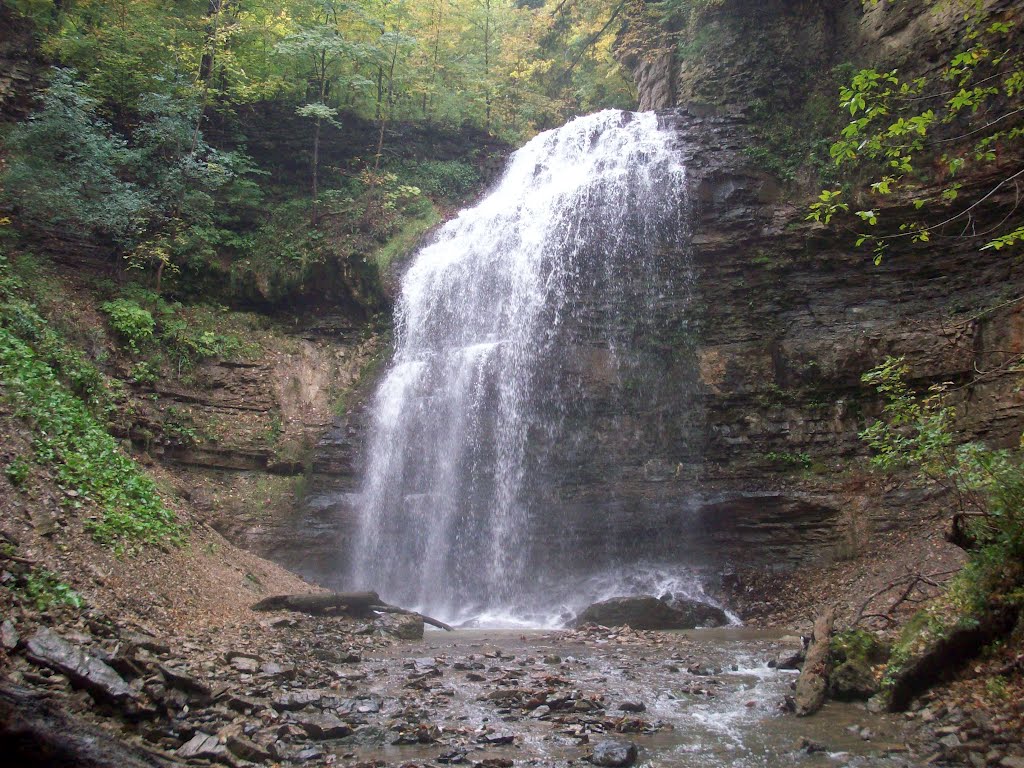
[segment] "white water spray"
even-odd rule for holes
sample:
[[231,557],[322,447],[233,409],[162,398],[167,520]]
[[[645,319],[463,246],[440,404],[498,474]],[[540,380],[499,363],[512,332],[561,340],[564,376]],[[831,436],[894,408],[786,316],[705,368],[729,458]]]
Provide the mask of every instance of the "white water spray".
[[587,448],[569,440],[585,394],[580,366],[603,370],[612,399],[629,395],[622,362],[633,339],[655,320],[665,296],[678,296],[679,265],[667,270],[658,255],[682,236],[685,173],[674,149],[672,132],[660,130],[656,115],[604,111],[539,135],[514,154],[502,179],[484,200],[443,227],[431,243],[418,252],[404,277],[397,312],[396,352],[374,402],[359,531],[350,554],[355,586],[376,589],[390,601],[449,618],[473,615],[541,615],[568,544],[551,547],[551,539],[574,535],[560,528],[557,468],[586,464]]

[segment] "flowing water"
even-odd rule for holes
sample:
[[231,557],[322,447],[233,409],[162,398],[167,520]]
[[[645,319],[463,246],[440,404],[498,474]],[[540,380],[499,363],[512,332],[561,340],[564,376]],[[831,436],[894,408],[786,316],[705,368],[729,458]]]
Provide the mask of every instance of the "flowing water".
[[[396,646],[368,660],[366,686],[377,699],[380,713],[337,749],[340,756],[356,760],[419,765],[453,761],[467,765],[495,759],[554,768],[584,765],[587,753],[602,740],[632,741],[640,750],[638,766],[672,768],[906,768],[922,764],[905,748],[902,717],[870,714],[862,704],[831,702],[812,718],[798,718],[779,709],[797,673],[770,667],[766,662],[793,643],[777,631],[728,628],[680,633],[633,633],[619,631],[542,634],[536,631],[460,630],[453,633],[428,632],[421,644]],[[424,722],[436,727],[421,740],[396,738],[395,727],[414,731]],[[509,744],[488,742],[487,733],[508,735]],[[622,711],[624,701],[643,706],[638,713]],[[383,732],[377,722],[392,722],[392,731]],[[597,702],[598,708],[577,706],[576,701]]]
[[[387,600],[447,618],[483,617],[501,623],[550,624],[588,599],[673,586],[674,592],[700,592],[695,577],[685,568],[665,569],[671,552],[646,553],[654,560],[638,565],[621,532],[603,528],[599,510],[588,521],[563,516],[558,485],[567,474],[600,474],[580,426],[599,406],[612,413],[625,399],[639,397],[630,378],[631,343],[662,323],[665,303],[687,301],[690,265],[665,262],[665,253],[686,237],[685,171],[674,149],[672,132],[659,129],[657,116],[605,110],[539,135],[513,155],[502,179],[480,203],[444,226],[415,256],[401,283],[394,358],[375,397],[359,529],[350,558],[355,584],[378,590]],[[593,403],[595,375],[606,393],[598,407]]]

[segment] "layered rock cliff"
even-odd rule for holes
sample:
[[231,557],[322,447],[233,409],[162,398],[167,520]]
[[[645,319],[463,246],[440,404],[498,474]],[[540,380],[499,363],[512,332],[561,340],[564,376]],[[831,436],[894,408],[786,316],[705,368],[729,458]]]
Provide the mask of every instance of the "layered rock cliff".
[[[889,355],[906,356],[915,387],[952,381],[965,433],[1001,445],[1015,444],[1024,425],[1024,403],[1015,378],[998,367],[1024,348],[1024,318],[1017,297],[1024,293],[1024,278],[1012,256],[992,253],[980,258],[974,246],[952,238],[940,248],[894,248],[879,266],[846,235],[806,221],[806,206],[821,184],[815,158],[839,124],[834,107],[837,79],[852,66],[900,67],[908,74],[925,74],[947,62],[962,31],[962,17],[916,4],[864,6],[859,2],[729,0],[683,28],[647,29],[649,46],[636,46],[623,56],[637,78],[641,108],[657,108],[666,128],[675,132],[688,170],[690,235],[686,246],[662,254],[662,265],[682,288],[658,301],[657,316],[627,355],[611,355],[597,338],[573,351],[566,367],[585,392],[577,412],[571,413],[560,456],[545,469],[550,479],[551,530],[539,526],[540,551],[567,563],[598,557],[613,563],[662,558],[708,566],[714,575],[740,568],[781,570],[853,556],[879,533],[913,526],[942,502],[910,482],[888,480],[868,472],[866,447],[857,435],[881,410],[881,402],[860,376]],[[324,583],[344,584],[344,553],[353,526],[361,471],[362,416],[357,409],[324,436],[316,453],[313,501],[304,517],[320,542],[315,548],[281,554],[288,565]],[[1012,209],[1014,191],[1008,187],[985,201],[990,210]],[[991,178],[969,178],[962,193],[968,200],[991,188]],[[1013,3],[992,0],[991,7],[1012,14]]]

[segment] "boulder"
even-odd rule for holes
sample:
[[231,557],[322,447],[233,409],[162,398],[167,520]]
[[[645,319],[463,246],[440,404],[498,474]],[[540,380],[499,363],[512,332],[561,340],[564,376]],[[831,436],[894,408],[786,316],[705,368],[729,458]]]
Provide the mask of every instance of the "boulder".
[[886,662],[889,655],[889,647],[874,634],[864,630],[847,630],[832,637],[830,643],[830,656],[833,667],[828,683],[828,694],[831,698],[844,701],[867,700],[877,693],[880,689],[872,666]]
[[867,700],[877,693],[879,688],[871,667],[862,660],[848,660],[833,669],[828,682],[828,693],[831,698],[842,701]]
[[691,629],[701,626],[720,626],[728,623],[728,618],[722,609],[695,601],[675,599],[673,606],[654,596],[634,596],[630,597],[618,597],[592,604],[582,611],[573,622],[577,626],[592,623],[608,626],[628,626],[634,629],[655,630],[680,629]]

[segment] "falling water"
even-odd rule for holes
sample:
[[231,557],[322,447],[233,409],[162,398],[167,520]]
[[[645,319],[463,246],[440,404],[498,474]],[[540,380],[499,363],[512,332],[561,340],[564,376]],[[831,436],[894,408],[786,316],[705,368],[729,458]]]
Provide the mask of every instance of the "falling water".
[[586,475],[587,447],[568,443],[586,397],[580,367],[601,372],[612,400],[629,396],[629,343],[657,321],[666,296],[679,296],[680,265],[667,269],[663,255],[683,231],[684,169],[673,148],[673,133],[660,129],[655,114],[604,111],[537,136],[512,157],[501,181],[482,201],[447,224],[415,257],[403,279],[397,311],[396,352],[374,402],[359,530],[351,556],[356,584],[378,590],[389,600],[446,617],[488,613],[521,614],[540,607],[549,575],[544,540],[559,535],[557,475],[570,465]]

